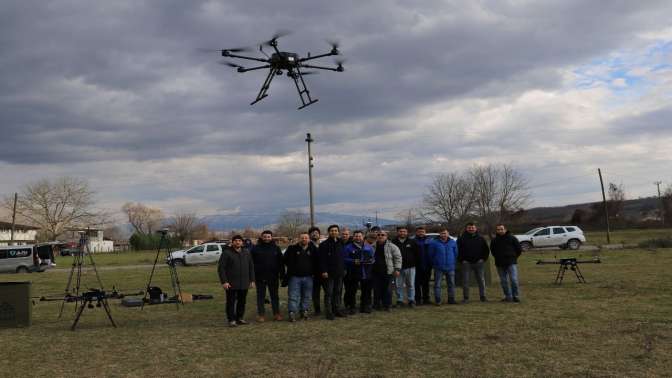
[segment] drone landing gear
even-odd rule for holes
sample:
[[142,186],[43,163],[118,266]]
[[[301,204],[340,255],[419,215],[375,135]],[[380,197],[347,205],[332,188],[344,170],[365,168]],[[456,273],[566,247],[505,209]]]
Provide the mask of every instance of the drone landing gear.
[[309,91],[306,86],[302,73],[297,69],[296,72],[291,71],[287,74],[292,78],[294,82],[302,104],[298,109],[298,111],[314,103],[318,102],[318,99],[312,99]]
[[267,92],[273,79],[276,74],[276,70],[273,68],[271,68],[258,94],[256,98],[253,102],[250,103],[250,105],[254,105],[255,104],[263,99],[268,96]]
[[83,293],[81,302],[78,302],[79,306],[76,313],[76,316],[71,326],[71,330],[74,331],[83,312],[85,308],[94,308],[93,302],[96,301],[95,307],[102,307],[105,311],[109,320],[114,328],[117,328],[117,326],[113,319],[111,315],[110,308],[108,303],[106,294],[104,291],[96,289],[91,289],[90,291]]

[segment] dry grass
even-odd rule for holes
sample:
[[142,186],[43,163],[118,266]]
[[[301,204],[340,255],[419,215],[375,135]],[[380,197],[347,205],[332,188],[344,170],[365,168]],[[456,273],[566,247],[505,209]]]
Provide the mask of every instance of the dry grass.
[[[388,314],[357,315],[332,322],[318,319],[293,324],[273,322],[229,329],[225,325],[224,296],[217,282],[214,266],[180,268],[183,290],[192,293],[213,293],[216,299],[188,304],[178,311],[171,305],[150,306],[141,311],[137,308],[122,308],[113,300],[113,314],[120,327],[112,329],[100,309],[86,310],[76,333],[69,331],[73,308],[70,304],[63,320],[56,321],[59,302],[38,302],[34,308],[34,324],[32,328],[0,330],[3,352],[0,356],[0,376],[297,376],[302,377],[351,376],[664,376],[672,372],[672,281],[668,272],[672,262],[672,250],[625,250],[602,253],[603,264],[581,266],[588,284],[576,284],[569,274],[561,287],[552,284],[557,267],[553,265],[536,266],[536,259],[548,257],[548,252],[529,253],[519,262],[524,303],[517,305],[500,303],[501,293],[496,283],[489,287],[490,302],[465,305],[400,309]],[[1,275],[1,281],[32,279],[34,295],[56,294],[62,291],[68,274],[66,270],[24,276]],[[149,270],[104,270],[101,275],[106,286],[116,285],[127,292],[144,288]],[[165,289],[169,287],[168,271],[162,268],[154,282]],[[248,318],[254,319],[254,293],[248,295]],[[573,252],[552,252],[568,256]]]

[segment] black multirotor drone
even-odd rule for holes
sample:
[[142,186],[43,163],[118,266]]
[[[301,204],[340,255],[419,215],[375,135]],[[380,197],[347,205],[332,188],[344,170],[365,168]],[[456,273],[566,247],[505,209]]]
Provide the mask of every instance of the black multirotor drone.
[[[265,69],[269,69],[268,74],[256,98],[250,105],[253,105],[266,97],[272,80],[277,75],[281,75],[285,70],[287,76],[293,79],[302,104],[298,109],[302,109],[318,101],[318,99],[312,99],[304,81],[303,76],[317,73],[314,71],[304,71],[305,68],[310,69],[325,70],[339,72],[344,72],[343,60],[336,60],[336,67],[331,67],[319,66],[308,64],[306,62],[330,56],[340,55],[337,42],[330,41],[331,49],[328,53],[311,56],[309,52],[306,57],[300,57],[297,53],[282,51],[278,50],[278,44],[277,39],[289,33],[286,32],[278,32],[271,39],[259,45],[259,51],[267,58],[261,58],[239,55],[237,53],[249,51],[247,48],[235,48],[219,50],[224,57],[249,60],[264,63],[263,65],[246,68],[240,65],[227,61],[219,62],[222,64],[237,68],[237,72],[242,73],[255,70]],[[263,46],[270,46],[276,51],[269,56],[264,51]]]

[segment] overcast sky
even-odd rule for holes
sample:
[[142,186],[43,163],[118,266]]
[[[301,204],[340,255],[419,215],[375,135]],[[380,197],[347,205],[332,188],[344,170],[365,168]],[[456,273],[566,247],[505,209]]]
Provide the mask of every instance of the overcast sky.
[[[377,210],[388,216],[417,204],[434,174],[462,170],[474,164],[510,163],[529,179],[533,196],[531,207],[600,200],[597,167],[602,168],[606,180],[623,185],[629,198],[653,195],[657,179],[672,184],[672,126],[672,1],[331,1],[87,1],[3,0],[0,13],[0,194],[9,195],[36,179],[69,176],[88,178],[102,207],[117,211],[126,200],[158,206],[168,213],[187,210],[204,215],[228,212],[275,213],[285,208],[308,207],[305,132],[314,136],[316,208],[320,210],[367,216]],[[328,51],[327,38],[340,40],[346,71],[307,76],[306,83],[319,102],[298,112],[299,99],[291,79],[278,75],[263,102],[250,106],[265,77],[263,70],[242,74],[218,63],[221,57],[197,49],[255,46],[283,28],[294,33],[279,40],[281,50],[315,54]]]

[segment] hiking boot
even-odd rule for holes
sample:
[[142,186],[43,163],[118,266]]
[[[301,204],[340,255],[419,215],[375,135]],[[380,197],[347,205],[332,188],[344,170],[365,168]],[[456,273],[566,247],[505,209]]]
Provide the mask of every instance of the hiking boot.
[[416,306],[415,302],[411,301],[409,301],[408,306],[410,308],[415,308]]
[[350,315],[355,315],[356,313],[356,312],[355,308],[349,308],[348,313]]
[[242,320],[238,320],[236,323],[239,325],[246,325],[250,324],[246,321],[241,319]]
[[274,315],[274,321],[282,321],[283,319],[282,315],[278,313]]
[[259,315],[256,319],[257,322],[262,323],[266,321],[265,316],[261,315]]
[[344,313],[340,311],[338,311],[334,313],[335,316],[340,318],[344,318],[348,316]]
[[518,303],[520,303],[521,302],[519,298],[517,297],[513,297],[513,302]]
[[469,303],[469,299],[468,298],[464,298],[461,303],[463,304],[467,304]]
[[230,321],[229,323],[228,321],[228,326],[231,327],[236,327],[239,325],[235,322],[237,321]]
[[456,300],[453,298],[449,298],[447,303],[451,305],[453,305],[457,304]]
[[513,299],[509,297],[506,297],[502,299],[501,302],[512,302],[513,300]]
[[397,300],[396,305],[395,307],[399,307],[400,308],[404,306],[404,305],[403,301],[398,301]]
[[309,320],[310,318],[308,314],[308,311],[302,311],[300,315],[301,317],[301,319],[305,320]]
[[434,302],[435,306],[439,307],[437,306],[441,306],[441,302],[442,301],[438,300],[436,302],[435,300],[435,304]]
[[288,321],[291,322],[296,322],[295,315],[293,312],[289,312],[288,317]]
[[480,299],[481,302],[487,302],[487,298],[485,296],[481,296]]
[[329,320],[335,320],[335,318],[334,314],[330,313],[327,313],[326,315],[326,319]]

